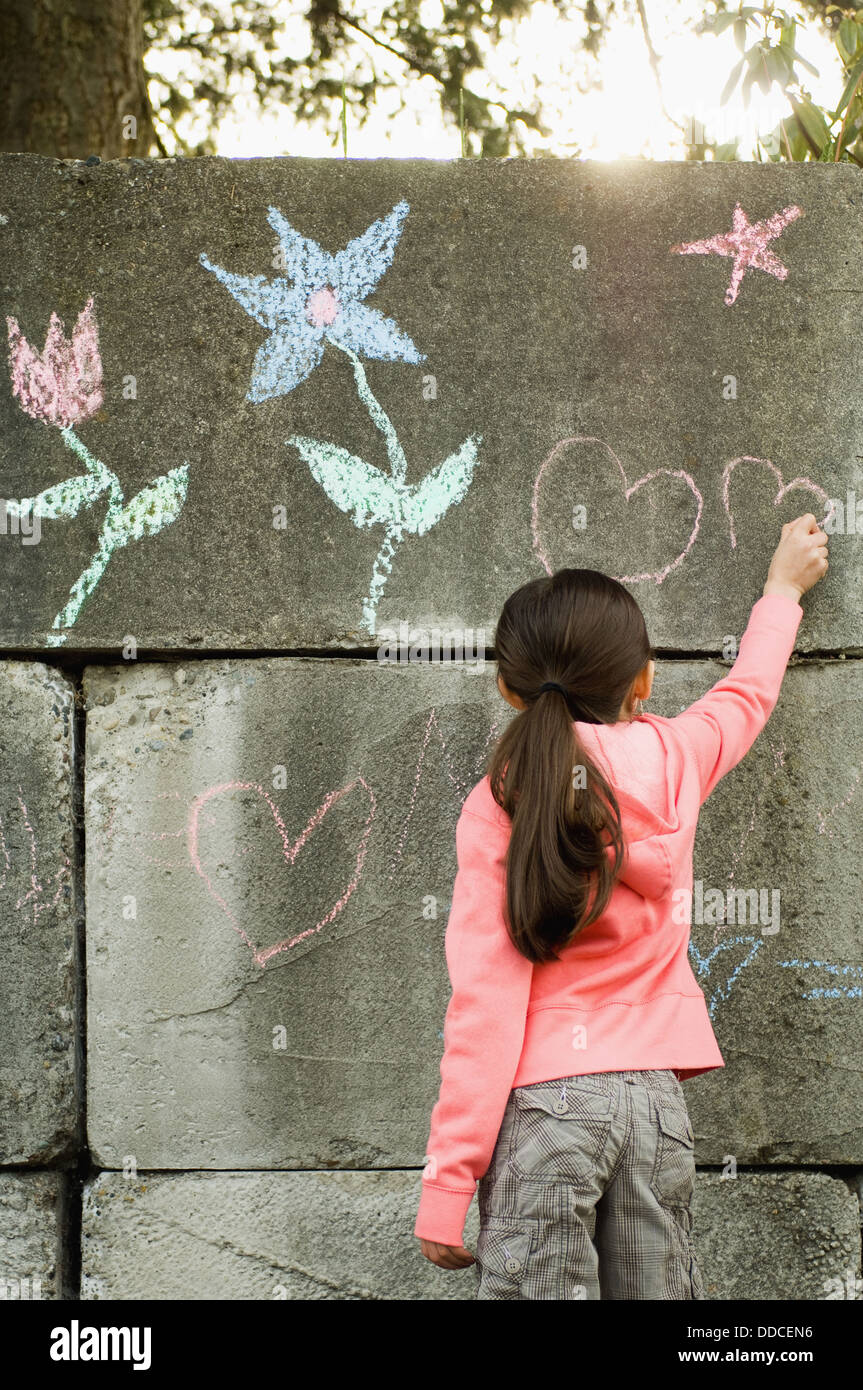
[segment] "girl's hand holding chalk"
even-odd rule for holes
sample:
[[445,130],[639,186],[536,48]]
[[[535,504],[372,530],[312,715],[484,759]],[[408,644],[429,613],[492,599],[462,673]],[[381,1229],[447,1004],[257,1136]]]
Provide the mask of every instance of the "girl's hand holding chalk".
[[780,541],[772,558],[762,594],[783,593],[799,602],[801,595],[821,579],[828,569],[827,548],[828,536],[819,526],[814,515],[808,512],[783,526]]

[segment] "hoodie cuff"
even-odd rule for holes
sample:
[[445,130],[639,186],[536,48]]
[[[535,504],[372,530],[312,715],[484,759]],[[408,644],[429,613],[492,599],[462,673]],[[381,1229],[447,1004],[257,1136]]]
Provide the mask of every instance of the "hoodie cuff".
[[459,1246],[463,1245],[463,1233],[467,1212],[475,1193],[475,1188],[470,1190],[454,1190],[441,1187],[422,1180],[420,1201],[413,1234],[419,1238],[442,1244]]
[[778,611],[785,611],[799,616],[803,614],[804,610],[801,603],[786,594],[773,592],[766,594],[762,594],[753,607],[760,607],[765,605],[769,608],[779,606]]

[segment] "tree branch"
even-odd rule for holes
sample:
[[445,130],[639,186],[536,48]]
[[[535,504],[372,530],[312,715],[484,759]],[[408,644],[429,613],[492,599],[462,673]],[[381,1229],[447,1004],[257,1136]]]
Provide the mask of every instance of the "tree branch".
[[659,66],[659,58],[654,48],[649,30],[645,8],[643,0],[636,0],[642,29],[648,53],[649,61],[655,77],[662,112],[666,119],[684,134],[687,126],[675,120],[666,109]]

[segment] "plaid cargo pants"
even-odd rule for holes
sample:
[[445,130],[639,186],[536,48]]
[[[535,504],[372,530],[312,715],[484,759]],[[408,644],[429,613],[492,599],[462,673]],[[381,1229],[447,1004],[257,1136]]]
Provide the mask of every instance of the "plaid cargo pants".
[[689,1300],[706,1298],[691,1236],[691,1198],[695,1181],[694,1139],[681,1084],[671,1070],[629,1070],[565,1077],[511,1089],[489,1168],[477,1187],[480,1227],[475,1253],[479,1299]]

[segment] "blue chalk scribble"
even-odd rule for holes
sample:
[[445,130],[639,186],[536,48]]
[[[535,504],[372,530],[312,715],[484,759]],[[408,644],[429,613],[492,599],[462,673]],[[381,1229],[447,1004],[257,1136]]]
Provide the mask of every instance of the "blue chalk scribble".
[[703,958],[691,939],[689,945],[689,953],[693,957],[699,979],[703,977],[710,978],[713,972],[713,965],[723,952],[736,947],[750,947],[748,953],[734,967],[723,984],[717,984],[708,1002],[708,1013],[712,1020],[718,1002],[727,1000],[733,987],[743,970],[751,963],[758,951],[765,943],[762,936],[742,936],[727,939],[719,943]]
[[[852,964],[842,966],[822,961],[793,959],[777,962],[781,966],[787,968],[796,968],[806,970],[813,968],[823,970],[829,974],[850,976],[863,981],[863,966]],[[801,997],[806,999],[827,998],[863,998],[863,989],[862,985],[847,986],[843,985],[834,988],[818,987],[802,993]]]

